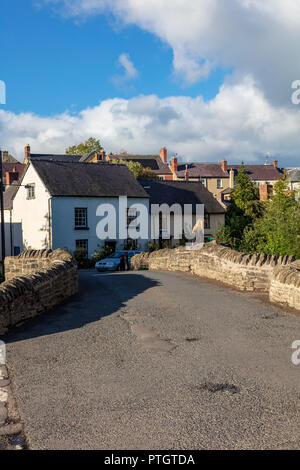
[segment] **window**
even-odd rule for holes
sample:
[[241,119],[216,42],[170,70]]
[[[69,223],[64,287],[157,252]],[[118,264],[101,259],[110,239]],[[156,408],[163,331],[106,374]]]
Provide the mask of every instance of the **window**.
[[206,179],[204,178],[200,178],[200,182],[206,187]]
[[86,240],[76,240],[76,249],[84,249],[86,252],[86,256],[88,256],[88,240],[84,239]]
[[204,227],[205,229],[209,229],[210,227],[210,215],[206,213],[204,215]]
[[75,208],[75,229],[87,229],[87,208]]
[[27,199],[35,199],[35,184],[33,183],[29,185],[27,185]]
[[135,220],[137,215],[137,211],[136,208],[128,208],[127,211],[127,226],[128,228],[130,224],[131,226],[132,227],[136,227],[136,222]]
[[222,180],[221,179],[217,179],[217,188],[220,189],[222,188]]
[[133,250],[137,250],[138,248],[138,244],[136,239],[133,239],[129,238],[125,241],[124,246],[124,250],[129,250],[127,251]]

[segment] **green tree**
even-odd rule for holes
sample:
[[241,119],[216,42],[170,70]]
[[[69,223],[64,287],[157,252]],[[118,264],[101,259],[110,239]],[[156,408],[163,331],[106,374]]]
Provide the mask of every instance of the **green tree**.
[[67,149],[66,150],[66,154],[69,155],[83,155],[88,154],[95,150],[96,152],[100,152],[103,149],[100,143],[100,140],[96,140],[95,138],[91,137],[89,139],[84,142],[77,145],[71,146]]
[[265,209],[262,217],[256,220],[253,225],[245,230],[243,240],[241,244],[244,250],[251,253],[260,253],[295,256],[296,258],[300,258],[300,205],[296,200],[293,192],[289,190],[287,184],[284,180],[280,180],[275,184],[272,197],[270,200],[265,203]]
[[127,166],[127,167],[132,173],[135,177],[136,178],[142,178],[157,179],[157,177],[155,173],[149,168],[145,168],[138,162],[137,162],[130,160],[122,160],[112,159],[111,162],[113,164],[122,164]]
[[258,189],[247,174],[243,162],[236,177],[236,185],[231,194],[231,202],[226,214],[226,221],[225,226],[219,229],[216,235],[217,242],[222,243],[229,243],[233,248],[238,250],[240,249],[245,229],[252,226],[254,221],[261,215],[262,208],[259,199],[259,191]]

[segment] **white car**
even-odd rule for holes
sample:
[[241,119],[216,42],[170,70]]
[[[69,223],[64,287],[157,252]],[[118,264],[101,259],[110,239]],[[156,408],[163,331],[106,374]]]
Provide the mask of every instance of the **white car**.
[[123,255],[124,257],[125,253],[128,253],[129,265],[131,257],[136,255],[137,254],[141,253],[141,251],[133,250],[124,251],[126,250],[123,251],[118,251],[114,253],[108,257],[102,260],[98,261],[95,265],[95,267],[99,272],[104,271],[115,271],[119,270],[120,266],[121,256]]

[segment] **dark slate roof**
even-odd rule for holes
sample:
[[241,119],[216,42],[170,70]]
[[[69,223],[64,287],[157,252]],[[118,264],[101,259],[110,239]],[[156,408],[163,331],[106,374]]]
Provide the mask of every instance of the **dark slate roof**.
[[210,213],[221,214],[227,212],[224,208],[205,187],[202,183],[198,182],[174,181],[165,181],[145,179],[140,179],[138,180],[150,197],[150,204],[161,204],[165,203],[170,206],[175,203],[180,204],[183,209],[184,204],[193,204],[195,212],[196,204],[205,204],[205,213]]
[[184,178],[185,174],[186,168],[188,169],[189,177],[194,178],[198,177],[205,178],[228,178],[229,174],[226,172],[224,172],[220,163],[178,163],[178,168],[176,174],[178,178]]
[[141,164],[145,168],[150,168],[155,174],[164,175],[173,175],[167,164],[164,163],[159,155],[146,155],[124,154],[117,154],[119,155],[113,154],[115,155],[108,155],[109,159],[118,160],[124,160],[137,162]]
[[2,160],[3,162],[12,163],[20,163],[19,161],[15,159],[12,155],[7,152],[9,151],[2,151]]
[[13,209],[13,200],[16,193],[18,189],[17,183],[11,185],[6,187],[4,193],[4,210],[9,210]]
[[[272,181],[281,179],[283,175],[282,171],[276,168],[272,165],[244,165],[246,171],[250,178],[255,181]],[[236,175],[240,169],[241,165],[228,165],[228,171],[231,167],[234,171]]]
[[13,200],[14,196],[17,191],[18,187],[15,185],[20,184],[20,183],[26,167],[26,165],[19,163],[8,163],[6,162],[2,164],[3,175],[4,177],[4,183],[6,182],[6,178],[5,176],[6,172],[12,172],[15,170],[18,174],[18,181],[15,181],[12,185],[8,186],[5,186],[4,197],[4,208],[5,210],[9,210],[13,208]]
[[64,161],[68,162],[72,161],[73,162],[79,162],[82,157],[81,155],[76,155],[56,154],[30,154],[30,160],[37,160],[35,159],[41,160],[60,161],[64,162]]
[[6,172],[13,172],[14,170],[19,173],[19,178],[21,177],[25,169],[26,165],[19,162],[15,163],[4,162],[2,165],[2,169],[4,177],[5,177]]
[[52,196],[105,197],[117,197],[122,196],[144,198],[148,198],[147,194],[132,174],[125,165],[114,165],[107,163],[96,164],[90,163],[68,162],[63,162],[44,160],[31,160],[31,163],[48,190]]

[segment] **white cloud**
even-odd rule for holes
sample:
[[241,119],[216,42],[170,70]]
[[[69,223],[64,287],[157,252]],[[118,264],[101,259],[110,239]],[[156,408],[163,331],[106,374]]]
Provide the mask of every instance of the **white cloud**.
[[40,0],[40,2],[53,5],[66,15],[81,19],[87,16],[111,12],[117,20],[126,24],[134,24],[156,35],[173,49],[174,57],[173,61],[175,72],[191,83],[208,76],[211,70],[217,66],[234,68],[237,78],[251,75],[263,90],[268,99],[275,103],[289,105],[290,85],[292,81],[300,78],[299,44],[300,40],[300,0],[146,0]]
[[2,146],[22,160],[24,145],[30,143],[34,154],[50,152],[63,153],[66,147],[80,142],[91,136],[99,137],[107,152],[118,152],[121,148],[130,152],[157,153],[162,146],[167,146],[170,156],[176,151],[184,161],[216,161],[225,157],[231,162],[249,161],[264,162],[264,157],[267,152],[278,158],[281,166],[299,166],[300,132],[299,134],[300,107],[295,106],[289,110],[282,107],[272,106],[250,78],[245,78],[242,83],[234,85],[223,85],[216,97],[207,103],[200,97],[192,98],[184,96],[161,99],[154,95],[136,97],[128,100],[119,98],[104,100],[97,107],[85,109],[76,116],[66,113],[53,117],[41,117],[30,113],[16,114],[6,111],[0,111],[0,129]]
[[118,86],[124,84],[124,83],[137,78],[138,76],[138,72],[130,58],[129,54],[125,53],[122,53],[119,57],[117,63],[117,65],[122,67],[124,69],[124,73],[121,75],[116,75],[112,77],[112,80],[114,84]]

